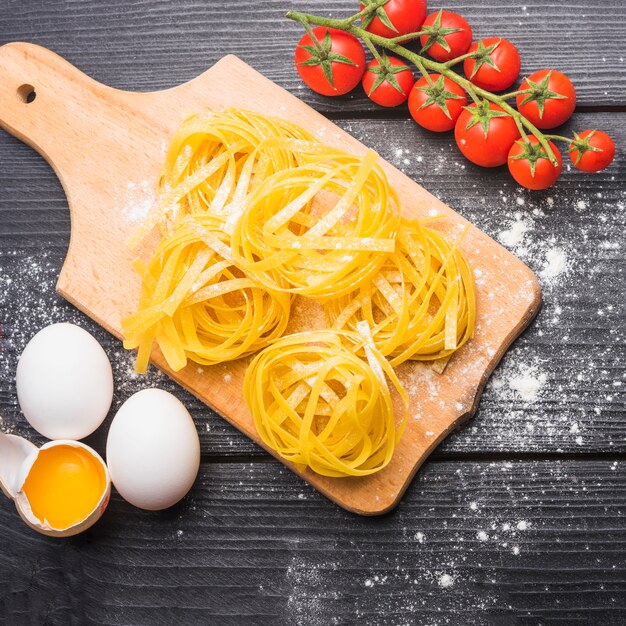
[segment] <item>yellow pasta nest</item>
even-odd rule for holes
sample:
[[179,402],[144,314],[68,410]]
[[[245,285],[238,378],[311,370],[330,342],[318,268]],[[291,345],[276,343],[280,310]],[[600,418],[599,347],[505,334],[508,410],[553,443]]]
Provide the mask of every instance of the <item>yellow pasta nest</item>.
[[135,248],[155,226],[171,229],[171,220],[183,214],[212,214],[225,222],[233,220],[242,213],[245,196],[268,177],[278,171],[290,169],[304,162],[304,154],[318,150],[321,145],[312,135],[299,126],[282,119],[265,116],[257,113],[232,108],[221,112],[213,112],[207,115],[194,115],[183,122],[174,135],[167,150],[164,167],[158,185],[158,199],[155,207],[129,240],[129,247]]
[[[234,256],[248,274],[269,288],[280,289],[319,299],[340,296],[353,290],[355,285],[370,279],[383,264],[387,255],[394,251],[399,221],[398,201],[381,168],[376,163],[377,155],[370,150],[363,158],[326,148],[318,153],[306,156],[310,163],[278,172],[264,180],[247,199],[245,208],[232,234],[232,247]],[[277,283],[268,271],[279,274],[283,280]]]
[[[381,470],[390,462],[397,442],[405,426],[408,398],[393,370],[373,346],[368,346],[368,361],[361,359],[345,347],[345,343],[362,344],[364,339],[358,335],[324,331],[310,331],[284,337],[266,348],[255,357],[245,374],[244,387],[246,401],[251,410],[258,433],[265,444],[283,458],[301,468],[308,467],[319,474],[332,477],[369,475]],[[394,414],[392,396],[384,376],[392,382],[404,405],[404,411],[398,426]]]
[[475,297],[472,271],[456,244],[452,245],[441,232],[423,225],[420,221],[403,219],[398,235],[396,251],[388,256],[380,271],[369,281],[363,281],[356,290],[346,296],[329,301],[325,308],[333,328],[355,331],[361,322],[367,322],[373,341],[379,351],[390,359],[392,366],[396,366],[408,359],[419,360],[434,360],[447,358],[473,335],[475,321]]
[[209,216],[185,216],[170,235],[162,239],[150,263],[146,265],[138,261],[135,266],[142,279],[142,288],[138,311],[123,320],[124,344],[127,349],[139,348],[136,369],[141,372],[146,370],[153,342],[157,343],[171,368],[176,372],[186,365],[188,358],[200,364],[211,365],[239,358],[256,352],[283,334],[289,319],[290,307],[290,294],[268,290],[259,286],[242,272],[232,260],[227,236],[219,228],[215,219]]

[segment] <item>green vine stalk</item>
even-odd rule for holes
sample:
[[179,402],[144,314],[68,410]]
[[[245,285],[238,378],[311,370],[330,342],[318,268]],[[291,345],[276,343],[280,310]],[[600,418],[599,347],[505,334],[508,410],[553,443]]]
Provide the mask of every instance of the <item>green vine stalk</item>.
[[426,33],[422,31],[391,38],[386,38],[369,32],[355,24],[384,4],[388,0],[371,0],[365,8],[353,15],[344,19],[321,17],[289,10],[286,17],[303,25],[313,41],[317,41],[312,32],[312,26],[331,27],[351,34],[364,42],[375,58],[380,58],[375,46],[379,46],[411,62],[430,83],[429,71],[443,75],[464,89],[478,106],[481,98],[499,106],[514,119],[523,138],[527,137],[524,129],[537,138],[551,162],[556,165],[557,160],[547,140],[552,139],[565,141],[569,144],[576,144],[575,139],[552,135],[545,135],[522,114],[508,103],[509,100],[527,91],[515,91],[498,95],[474,85],[471,81],[451,69],[455,65],[476,55],[473,53],[467,53],[444,63],[438,62],[421,55],[403,46],[402,43],[413,40]]

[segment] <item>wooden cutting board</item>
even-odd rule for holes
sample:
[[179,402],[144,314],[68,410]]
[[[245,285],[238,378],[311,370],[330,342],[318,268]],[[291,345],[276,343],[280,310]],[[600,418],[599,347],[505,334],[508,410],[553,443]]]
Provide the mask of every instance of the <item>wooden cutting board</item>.
[[[199,77],[178,87],[154,93],[132,93],[113,89],[98,83],[49,50],[27,43],[12,43],[0,47],[0,125],[42,154],[55,170],[67,194],[71,217],[71,237],[68,253],[57,284],[59,293],[119,338],[121,334],[120,319],[135,309],[140,283],[130,264],[134,256],[123,244],[150,207],[169,137],[184,119],[194,113],[234,106],[283,117],[302,125],[325,142],[354,153],[364,154],[365,146],[305,104],[233,56],[225,57]],[[397,370],[412,400],[408,426],[389,467],[371,477],[334,479],[291,468],[332,500],[348,510],[365,515],[381,514],[395,506],[420,465],[434,448],[454,428],[474,413],[484,384],[507,348],[534,317],[542,301],[537,279],[527,266],[477,228],[471,227],[461,246],[475,270],[478,302],[476,337],[455,355],[442,375],[422,363],[406,363]],[[169,370],[160,352],[154,350],[153,363],[262,446],[242,396],[242,379],[248,360],[212,367],[190,366],[176,373]],[[384,163],[389,179],[396,188],[405,213],[420,216],[442,215],[439,227],[456,237],[468,222],[390,164]],[[296,304],[297,315],[291,331],[317,323],[314,309]],[[419,153],[429,150],[426,136]]]

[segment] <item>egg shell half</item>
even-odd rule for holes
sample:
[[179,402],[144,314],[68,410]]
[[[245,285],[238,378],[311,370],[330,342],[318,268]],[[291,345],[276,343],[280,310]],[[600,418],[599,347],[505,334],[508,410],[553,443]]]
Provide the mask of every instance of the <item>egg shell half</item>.
[[159,389],[145,389],[131,396],[121,407],[114,418],[108,434],[106,453],[107,462],[114,486],[127,502],[142,509],[157,510],[168,508],[184,497],[194,483],[200,465],[200,443],[192,418],[182,403],[170,393]]
[[[111,486],[111,480],[109,472],[103,460],[96,451],[82,443],[71,440],[61,440],[48,442],[38,449],[31,443],[20,437],[0,433],[0,452],[2,459],[0,466],[0,485],[7,496],[13,499],[17,510],[23,520],[29,527],[42,534],[53,537],[66,537],[78,534],[88,529],[101,518],[110,500]],[[105,481],[105,488],[96,505],[88,515],[81,521],[66,528],[55,528],[46,523],[42,523],[33,513],[31,506],[22,488],[31,469],[37,458],[40,451],[59,445],[78,447],[85,449],[101,464],[104,471]]]
[[6,496],[14,501],[24,483],[32,465],[36,459],[38,454],[38,449],[34,444],[19,436],[0,432],[0,487]]
[[60,323],[45,327],[30,340],[19,359],[16,375],[17,394],[21,410],[32,427],[48,439],[66,439],[77,440],[86,437],[98,428],[108,413],[113,397],[113,379],[111,365],[105,352],[95,338],[82,328],[69,323]]

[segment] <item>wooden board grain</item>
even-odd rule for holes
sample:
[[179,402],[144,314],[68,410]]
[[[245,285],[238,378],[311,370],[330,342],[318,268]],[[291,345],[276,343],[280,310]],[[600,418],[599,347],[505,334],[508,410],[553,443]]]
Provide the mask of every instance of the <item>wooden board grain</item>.
[[[132,254],[123,243],[138,225],[137,209],[146,199],[129,200],[129,192],[154,190],[167,140],[183,119],[193,113],[235,106],[279,115],[301,124],[330,144],[360,154],[367,148],[293,96],[230,55],[196,79],[167,91],[143,94],[118,91],[99,84],[50,51],[34,45],[18,43],[0,47],[0,124],[40,152],[52,165],[64,186],[71,210],[72,232],[69,249],[57,286],[58,292],[119,338],[122,318],[136,308],[140,283],[131,268]],[[361,514],[378,514],[393,508],[423,460],[452,429],[475,411],[484,383],[508,346],[534,316],[541,302],[538,282],[528,267],[477,228],[470,228],[461,245],[475,270],[478,296],[478,317],[475,338],[452,359],[444,375],[438,377],[426,364],[405,364],[397,370],[413,401],[409,424],[389,467],[375,475],[364,479],[331,479],[291,467],[317,488],[343,507]],[[260,441],[240,392],[246,360],[206,369],[191,365],[176,373],[169,370],[161,354],[155,350],[152,360],[171,377],[215,409],[253,439]],[[396,187],[404,212],[422,217],[440,215],[439,226],[457,238],[467,225],[464,219],[388,163],[382,163],[392,184]],[[33,91],[37,95],[33,101],[26,96]]]

